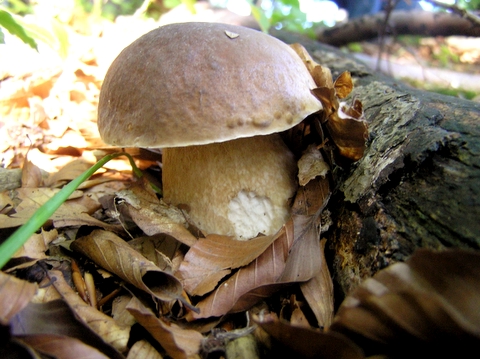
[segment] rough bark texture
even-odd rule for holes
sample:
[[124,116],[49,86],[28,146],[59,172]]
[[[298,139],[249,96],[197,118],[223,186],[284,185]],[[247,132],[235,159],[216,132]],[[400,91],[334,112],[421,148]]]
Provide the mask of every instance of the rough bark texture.
[[355,82],[353,96],[358,96],[363,103],[370,130],[368,147],[363,158],[348,169],[336,168],[333,172],[336,189],[329,206],[333,214],[334,226],[327,233],[327,246],[331,257],[332,273],[339,289],[337,300],[357,286],[360,281],[392,263],[404,260],[418,248],[423,247],[439,249],[449,247],[480,249],[480,104],[460,99],[417,90],[407,87],[387,77],[374,73],[362,64],[331,47],[283,33],[273,34],[288,43],[301,42],[318,62],[329,67],[335,76],[346,70],[351,71]]
[[[458,35],[467,36],[480,36],[480,26],[456,14],[448,13],[441,13],[421,11],[403,11],[400,10],[391,12],[385,31],[385,35],[401,35],[444,36]],[[361,41],[375,38],[384,33],[385,21],[385,13],[381,12],[376,14],[354,19],[344,24],[340,24],[331,28],[319,28],[317,31],[317,40],[331,45],[340,46],[348,43]]]

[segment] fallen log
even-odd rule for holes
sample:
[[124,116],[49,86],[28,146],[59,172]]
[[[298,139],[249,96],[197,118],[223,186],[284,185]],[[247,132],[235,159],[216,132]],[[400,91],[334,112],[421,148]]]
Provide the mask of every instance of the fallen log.
[[400,35],[443,36],[450,36],[455,35],[480,37],[480,26],[466,18],[460,16],[456,14],[444,12],[431,12],[414,10],[410,11],[400,10],[396,10],[391,12],[387,23],[385,25],[385,13],[381,12],[371,15],[363,16],[335,26],[331,28],[319,27],[316,31],[316,38],[318,41],[336,46],[341,46],[352,42],[356,42],[368,40],[376,38],[383,34],[395,36]]
[[419,248],[441,249],[450,247],[480,249],[480,103],[411,88],[393,79],[372,71],[360,62],[332,47],[287,33],[275,32],[275,36],[288,43],[301,42],[317,62],[330,68],[334,77],[346,70],[350,71],[355,82],[354,92],[350,96],[356,96],[362,101],[369,126],[370,135],[364,157],[347,168],[335,167],[332,172],[336,190],[328,206],[332,213],[333,225],[326,234],[328,253],[334,279],[339,289],[336,300],[339,304],[344,295],[350,293],[361,281],[394,262],[403,261]]

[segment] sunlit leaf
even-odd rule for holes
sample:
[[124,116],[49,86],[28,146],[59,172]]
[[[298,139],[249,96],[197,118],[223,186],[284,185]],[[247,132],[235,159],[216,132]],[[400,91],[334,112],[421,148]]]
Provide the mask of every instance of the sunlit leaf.
[[[0,25],[9,31],[13,35],[19,37],[22,41],[30,46],[35,49],[37,49],[37,45],[35,41],[32,37],[28,35],[24,28],[11,14],[4,10],[0,9]],[[3,32],[1,37],[2,37],[1,41],[3,44]]]

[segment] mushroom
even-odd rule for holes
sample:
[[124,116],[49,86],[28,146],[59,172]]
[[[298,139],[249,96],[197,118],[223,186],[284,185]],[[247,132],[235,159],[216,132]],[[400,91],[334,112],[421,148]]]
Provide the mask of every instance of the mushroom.
[[184,23],[163,26],[145,34],[123,50],[108,69],[100,94],[98,116],[98,126],[101,137],[108,144],[125,147],[162,148],[162,176],[164,202],[173,205],[187,204],[190,220],[206,234],[228,235],[240,240],[247,240],[260,234],[269,235],[276,233],[289,218],[289,201],[296,191],[296,167],[295,158],[283,141],[279,133],[290,129],[309,115],[322,109],[322,104],[310,93],[315,84],[304,63],[289,46],[275,38],[252,29],[217,23]]

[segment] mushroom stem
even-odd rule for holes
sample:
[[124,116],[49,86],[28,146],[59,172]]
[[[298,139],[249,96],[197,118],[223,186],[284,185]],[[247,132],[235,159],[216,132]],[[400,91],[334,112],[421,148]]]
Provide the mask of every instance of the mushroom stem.
[[293,155],[284,143],[279,134],[237,139],[225,142],[185,147],[165,148],[163,152],[163,182],[164,200],[172,205],[188,204],[190,217],[193,223],[206,234],[218,234],[232,236],[239,240],[247,240],[260,234],[271,235],[278,231],[289,218],[289,201],[296,191],[296,163]]

